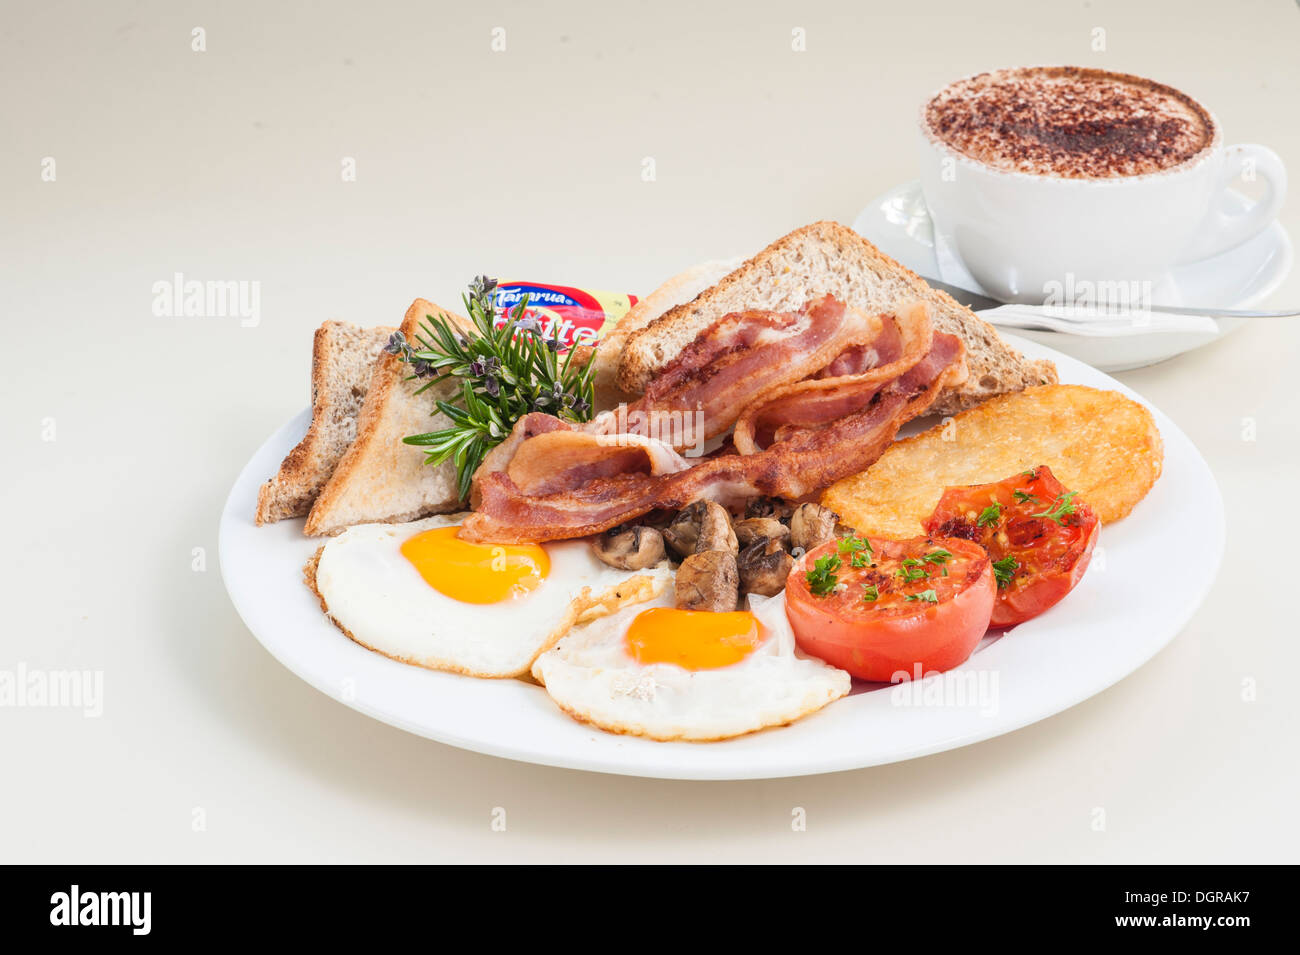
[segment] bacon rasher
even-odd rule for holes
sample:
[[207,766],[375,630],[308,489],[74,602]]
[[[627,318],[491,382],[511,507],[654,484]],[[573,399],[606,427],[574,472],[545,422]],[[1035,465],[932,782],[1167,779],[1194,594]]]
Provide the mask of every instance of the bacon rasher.
[[819,428],[852,414],[866,406],[883,387],[917,364],[931,349],[933,332],[925,305],[917,302],[899,316],[885,315],[880,320],[888,330],[876,336],[884,345],[858,346],[841,355],[817,376],[762,392],[750,402],[736,423],[733,440],[740,454],[752,454],[782,438],[783,432],[791,428]]
[[[893,339],[887,319],[852,309],[827,294],[792,312],[750,311],[727,314],[707,328],[652,380],[641,397],[617,413],[607,411],[584,428],[595,433],[641,434],[681,448],[728,432],[756,395],[811,377],[836,362],[845,361],[858,364],[878,359],[877,340],[887,348]],[[664,427],[663,422],[701,421],[702,435],[692,425]]]
[[[964,348],[957,337],[933,332],[923,308],[906,312],[890,330],[882,326],[877,357],[871,359],[860,341],[837,367],[835,363],[850,349],[841,348],[824,366],[853,374],[836,374],[791,386],[768,387],[741,420],[748,423],[736,443],[737,453],[716,454],[690,463],[659,442],[636,435],[596,435],[543,415],[531,415],[517,423],[511,437],[489,457],[475,478],[474,512],[465,520],[461,534],[469,540],[503,543],[577,538],[600,532],[660,508],[676,509],[703,498],[731,505],[762,495],[798,500],[873,463],[894,438],[902,424],[925,411],[943,389],[965,378]],[[885,363],[876,369],[863,369],[883,356]]]

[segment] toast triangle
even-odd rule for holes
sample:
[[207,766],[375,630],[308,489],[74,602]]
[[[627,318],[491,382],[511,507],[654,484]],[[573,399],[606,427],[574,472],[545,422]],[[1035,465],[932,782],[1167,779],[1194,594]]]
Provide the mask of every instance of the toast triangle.
[[340,321],[325,321],[314,334],[311,378],[312,420],[308,432],[284,459],[277,473],[260,487],[255,521],[259,525],[306,515],[356,436],[356,418],[368,388],[375,360],[395,328],[389,327],[363,328]]
[[[454,465],[450,461],[427,466],[423,448],[402,443],[403,437],[449,427],[452,421],[435,409],[436,400],[447,400],[458,390],[455,380],[442,381],[417,396],[420,381],[407,381],[408,368],[396,357],[382,350],[374,365],[367,393],[357,418],[357,435],[310,511],[303,532],[309,536],[333,535],[356,523],[403,522],[458,509],[460,502]],[[427,317],[442,315],[468,328],[468,320],[425,300],[417,298],[406,313],[399,330],[411,341],[420,333],[420,325]]]
[[627,394],[642,394],[648,381],[702,331],[725,314],[749,309],[794,310],[820,294],[830,293],[853,307],[879,312],[894,311],[915,300],[928,302],[936,329],[962,338],[970,373],[963,384],[941,395],[931,411],[949,415],[996,395],[1058,381],[1055,367],[1050,361],[1029,361],[1001,340],[994,328],[943,292],[931,288],[921,278],[881,252],[873,244],[849,228],[833,221],[821,221],[796,230],[777,240],[694,299],[671,308],[660,317],[628,335],[621,354],[616,379],[617,387]]

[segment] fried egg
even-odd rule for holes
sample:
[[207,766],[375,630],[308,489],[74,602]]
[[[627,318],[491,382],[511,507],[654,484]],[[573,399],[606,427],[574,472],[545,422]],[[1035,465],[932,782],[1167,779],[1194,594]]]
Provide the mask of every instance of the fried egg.
[[571,716],[610,731],[645,736],[660,740],[718,740],[792,722],[849,693],[851,678],[846,672],[798,652],[785,612],[784,593],[771,598],[750,595],[747,612],[715,613],[674,609],[671,591],[653,600],[575,628],[535,661],[531,671],[555,702]]
[[533,545],[485,545],[458,539],[458,517],[440,516],[403,524],[356,525],[326,543],[315,562],[314,587],[330,617],[358,644],[406,663],[483,677],[507,677],[525,674],[537,656],[575,625],[661,595],[672,576],[667,565],[650,570],[620,571],[599,561],[585,542],[572,541]]

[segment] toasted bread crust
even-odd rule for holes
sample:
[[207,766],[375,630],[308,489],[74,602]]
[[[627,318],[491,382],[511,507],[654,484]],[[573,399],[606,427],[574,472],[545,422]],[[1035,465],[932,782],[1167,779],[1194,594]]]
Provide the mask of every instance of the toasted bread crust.
[[371,368],[384,343],[395,329],[389,326],[365,329],[342,322],[327,321],[313,335],[311,386],[312,421],[306,434],[284,459],[277,473],[260,487],[255,520],[258,525],[306,515],[355,436],[355,419],[369,384]]
[[[447,427],[451,422],[443,415],[433,412],[436,400],[449,398],[457,385],[444,381],[418,396],[414,393],[420,384],[407,380],[407,369],[397,357],[382,351],[376,360],[365,399],[357,418],[357,435],[312,507],[303,530],[308,536],[333,535],[354,524],[372,522],[402,522],[457,509],[460,503],[453,465],[449,461],[436,466],[426,465],[423,450],[400,442],[405,435]],[[420,333],[420,325],[427,315],[443,315],[468,328],[468,320],[425,300],[417,299],[408,309],[399,330],[410,340]]]
[[[720,315],[743,307],[785,309],[800,307],[812,294],[840,291],[832,287],[794,288],[782,282],[794,263],[816,270],[846,286],[845,272],[857,268],[869,274],[873,302],[849,301],[850,305],[892,310],[918,299],[930,303],[936,329],[959,336],[965,345],[971,373],[966,382],[942,396],[932,410],[937,413],[953,413],[994,395],[1058,381],[1052,362],[1030,362],[1000,339],[995,329],[945,293],[931,288],[920,278],[852,230],[834,221],[819,221],[778,239],[695,299],[675,307],[627,337],[615,379],[617,387],[627,394],[641,394],[651,378],[691,340]],[[818,253],[816,262],[806,262],[805,252]]]

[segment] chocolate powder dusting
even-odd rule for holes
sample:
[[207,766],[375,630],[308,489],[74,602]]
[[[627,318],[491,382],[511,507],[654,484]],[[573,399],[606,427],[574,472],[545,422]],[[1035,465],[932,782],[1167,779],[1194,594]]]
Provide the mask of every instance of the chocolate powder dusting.
[[1042,175],[1090,179],[1148,174],[1174,168],[1196,157],[1214,141],[1214,124],[1207,112],[1191,98],[1170,87],[1134,76],[1076,67],[1007,69],[981,74],[950,85],[928,102],[924,116],[933,136],[963,155],[997,168]]

